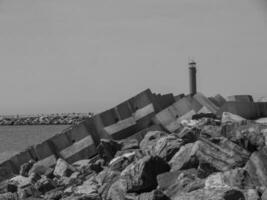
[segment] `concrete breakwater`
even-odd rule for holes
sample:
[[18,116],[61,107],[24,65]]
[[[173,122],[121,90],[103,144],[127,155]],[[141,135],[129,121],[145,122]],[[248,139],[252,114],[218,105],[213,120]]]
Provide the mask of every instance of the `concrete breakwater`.
[[95,115],[91,118],[87,118],[78,124],[71,127],[41,143],[31,146],[25,150],[7,160],[0,165],[0,181],[3,181],[14,176],[19,173],[21,166],[31,160],[35,160],[40,166],[52,167],[56,165],[58,157],[70,163],[73,163],[79,160],[91,158],[98,153],[97,147],[99,146],[101,139],[109,139],[120,140],[132,138],[141,141],[149,130],[163,130],[167,133],[171,133],[180,132],[184,125],[190,125],[190,119],[199,119],[206,116],[213,117],[222,117],[226,111],[238,115],[247,119],[255,119],[267,116],[267,102],[255,102],[247,95],[243,96],[237,95],[233,96],[229,101],[219,95],[212,97],[207,97],[200,93],[192,95],[180,95],[166,94],[164,95],[152,93],[150,89],[148,89],[106,111]]
[[45,114],[37,115],[18,115],[0,116],[0,126],[21,125],[67,125],[76,124],[80,122],[89,117],[93,117],[93,113],[67,113],[65,114],[53,114],[43,115]]

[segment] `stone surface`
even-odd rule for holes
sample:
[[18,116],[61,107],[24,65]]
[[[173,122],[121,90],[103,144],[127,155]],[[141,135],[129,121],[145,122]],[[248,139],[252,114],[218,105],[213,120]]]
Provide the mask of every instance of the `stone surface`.
[[126,168],[121,174],[127,181],[127,192],[135,192],[139,193],[144,192],[149,192],[156,188],[157,186],[157,181],[156,177],[160,174],[166,172],[170,170],[170,166],[161,158],[157,156],[147,156],[134,163],[133,163]]
[[267,187],[267,172],[266,168],[267,164],[267,149],[266,147],[261,150],[262,151],[254,152],[250,157],[250,158],[245,167],[246,170],[249,174],[255,186],[262,186]]
[[151,131],[147,133],[144,138],[140,143],[140,149],[145,152],[149,154],[149,153],[153,153],[153,149],[155,145],[160,138],[164,136],[167,136],[168,134],[164,132],[160,131]]
[[173,135],[169,135],[167,136],[161,137],[156,143],[152,151],[153,151],[153,155],[158,156],[165,160],[165,161],[169,161],[180,148],[182,146],[183,142],[181,139],[179,139]]
[[76,170],[72,165],[68,163],[64,160],[60,158],[57,161],[54,171],[54,175],[57,176],[61,177],[65,176],[67,177],[71,176],[72,173],[76,171]]

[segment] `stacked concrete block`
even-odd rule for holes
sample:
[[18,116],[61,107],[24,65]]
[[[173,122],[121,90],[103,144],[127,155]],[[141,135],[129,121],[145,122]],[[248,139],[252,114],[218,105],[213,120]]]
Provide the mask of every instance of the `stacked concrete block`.
[[152,119],[157,112],[162,109],[160,107],[166,107],[169,103],[174,101],[171,95],[164,96],[152,94],[149,89],[140,93],[134,97],[122,103],[111,109],[99,114],[95,118],[97,129],[100,133],[100,135],[104,138],[123,139],[128,137],[137,132],[151,125]]
[[207,109],[212,113],[216,114],[218,112],[219,108],[219,106],[218,108],[215,104],[202,94],[200,93],[196,93],[198,94],[194,95],[194,99],[204,107]]
[[227,97],[228,101],[241,102],[247,102],[251,103],[254,102],[253,99],[254,98],[250,95],[231,95],[233,96],[229,96]]

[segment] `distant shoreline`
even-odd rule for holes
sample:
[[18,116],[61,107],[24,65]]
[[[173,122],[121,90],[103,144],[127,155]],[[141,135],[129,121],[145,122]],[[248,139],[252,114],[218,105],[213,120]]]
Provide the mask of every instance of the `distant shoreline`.
[[93,113],[65,113],[63,114],[50,114],[44,115],[46,114],[32,115],[4,115],[0,116],[0,126],[11,126],[22,125],[20,126],[27,125],[69,125],[76,124],[80,122],[89,117],[89,118],[93,116]]

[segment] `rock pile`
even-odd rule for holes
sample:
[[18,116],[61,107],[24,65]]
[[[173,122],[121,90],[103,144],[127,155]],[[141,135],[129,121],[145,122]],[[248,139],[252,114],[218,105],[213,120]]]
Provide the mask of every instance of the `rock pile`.
[[0,116],[0,124],[1,126],[20,125],[67,125],[76,124],[80,122],[89,117],[91,117],[94,115],[91,113],[86,114],[80,113],[70,113],[68,114],[55,114],[43,115],[21,116]]
[[196,199],[215,200],[265,200],[267,195],[267,157],[266,134],[267,126],[259,123],[259,121],[249,121],[226,112],[220,120],[206,115],[193,120],[183,121],[183,127],[178,131],[170,133],[159,131],[151,131],[146,134],[140,143],[134,138],[118,141],[102,139],[98,147],[98,153],[96,157],[85,160],[81,160],[71,164],[60,158],[57,161],[56,165],[52,168],[40,166],[32,161],[21,166],[20,174],[7,181],[5,189],[0,196],[0,200],[30,199],[61,200],[192,200]]

